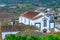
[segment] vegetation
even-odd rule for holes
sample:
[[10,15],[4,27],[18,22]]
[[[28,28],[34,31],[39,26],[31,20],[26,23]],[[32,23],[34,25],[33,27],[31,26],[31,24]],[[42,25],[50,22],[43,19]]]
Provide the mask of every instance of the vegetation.
[[11,25],[10,21],[4,21],[0,24],[3,24],[0,26],[6,26]]
[[58,16],[56,16],[53,18],[57,20],[58,18]]
[[60,40],[60,35],[59,37],[60,33],[57,34],[49,34],[49,35],[44,37],[38,36],[33,36],[35,35],[30,36],[30,37],[26,35],[21,35],[23,36],[19,35],[21,36],[14,34],[6,35],[5,39],[3,40]]

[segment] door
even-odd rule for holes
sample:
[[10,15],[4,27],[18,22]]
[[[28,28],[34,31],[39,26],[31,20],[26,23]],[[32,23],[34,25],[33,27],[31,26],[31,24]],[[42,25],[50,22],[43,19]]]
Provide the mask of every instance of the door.
[[41,23],[35,23],[35,27],[36,26],[41,29]]

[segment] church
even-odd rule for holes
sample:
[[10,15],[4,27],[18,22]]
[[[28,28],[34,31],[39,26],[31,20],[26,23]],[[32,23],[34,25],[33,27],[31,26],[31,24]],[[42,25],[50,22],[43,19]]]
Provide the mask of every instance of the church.
[[46,29],[48,33],[50,28],[54,28],[55,27],[54,16],[54,12],[48,11],[50,12],[42,12],[35,10],[34,11],[30,10],[28,11],[27,11],[21,14],[19,18],[19,23],[22,23],[26,25],[33,25],[39,28],[42,33],[44,29]]

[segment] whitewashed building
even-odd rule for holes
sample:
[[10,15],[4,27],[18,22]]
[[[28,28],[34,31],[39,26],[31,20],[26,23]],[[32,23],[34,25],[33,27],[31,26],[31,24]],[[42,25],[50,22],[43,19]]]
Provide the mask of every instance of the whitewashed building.
[[47,13],[35,11],[28,11],[20,15],[19,19],[19,23],[24,23],[26,25],[33,25],[39,28],[40,28],[40,29],[42,33],[44,29],[48,29],[47,30],[48,33],[50,28],[54,28],[55,26],[54,18],[52,17],[54,17],[53,12],[47,12]]

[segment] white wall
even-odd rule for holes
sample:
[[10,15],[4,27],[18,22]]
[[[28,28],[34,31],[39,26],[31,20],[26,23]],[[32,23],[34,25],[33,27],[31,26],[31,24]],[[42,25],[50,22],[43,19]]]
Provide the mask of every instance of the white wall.
[[34,20],[30,20],[30,25],[34,25]]
[[[35,20],[34,21],[34,26],[35,24],[36,23],[41,23],[42,21],[40,17],[39,19]],[[39,24],[37,24],[36,27],[39,27]]]
[[10,34],[16,34],[18,32],[2,32],[2,39],[4,40],[5,36],[5,35]]
[[[28,23],[28,19],[24,17],[19,17],[19,23],[29,24]],[[26,23],[25,21],[26,19]],[[22,19],[22,20],[21,21],[21,19]]]
[[[27,25],[34,25],[34,21],[30,19],[26,18],[25,17],[19,17],[19,23],[23,23]],[[21,18],[22,18],[22,22],[21,19]],[[30,24],[29,22],[30,20]],[[25,21],[26,21],[26,22],[25,23]]]
[[[51,20],[47,17],[45,16],[43,17],[38,19],[33,22],[35,23],[40,22],[41,24],[41,31],[45,28],[48,30],[49,30],[49,20]],[[44,17],[48,18],[47,19],[47,26],[48,27],[44,27],[44,21],[43,23]],[[38,25],[37,24],[37,26],[38,26]]]
[[21,23],[21,18],[23,17],[19,17],[19,23]]
[[22,17],[22,23],[26,24],[25,23],[25,19],[26,18]]
[[[49,22],[50,18],[46,16],[43,17],[35,20],[33,20],[23,17],[22,18],[23,19],[22,22],[23,23],[27,25],[36,25],[34,24],[40,22],[41,24],[41,31],[45,28],[49,31]],[[44,18],[47,18],[47,27],[46,27],[43,26],[44,22],[43,23]],[[50,27],[51,25],[51,28],[54,28],[54,23],[51,23]],[[21,17],[19,17],[19,24],[21,22]],[[26,19],[26,23],[25,21]],[[30,20],[30,24],[29,22]],[[38,24],[37,26],[39,26]]]
[[54,23],[50,23],[50,28],[54,28]]

